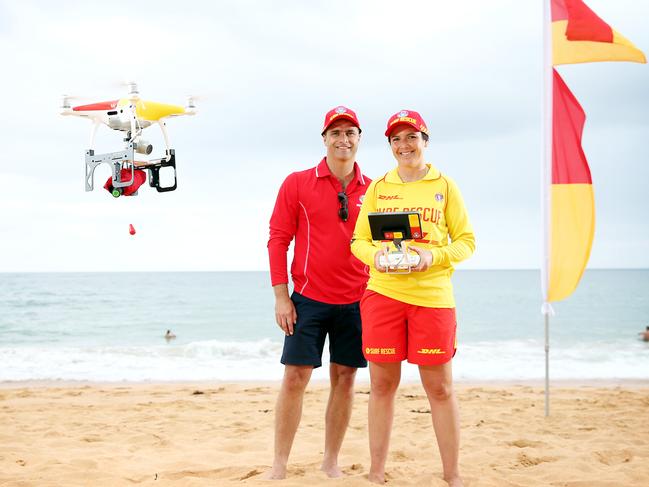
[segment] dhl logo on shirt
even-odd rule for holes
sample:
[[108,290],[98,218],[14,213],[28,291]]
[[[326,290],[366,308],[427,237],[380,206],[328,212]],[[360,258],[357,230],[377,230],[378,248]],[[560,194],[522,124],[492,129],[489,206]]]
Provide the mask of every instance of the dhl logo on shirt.
[[397,195],[378,195],[378,199],[381,200],[394,200],[403,199],[401,196]]

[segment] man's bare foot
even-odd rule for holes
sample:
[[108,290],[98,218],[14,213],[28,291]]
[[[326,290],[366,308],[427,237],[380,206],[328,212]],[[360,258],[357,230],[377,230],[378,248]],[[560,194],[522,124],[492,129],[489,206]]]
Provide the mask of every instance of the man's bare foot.
[[447,478],[443,479],[447,482],[449,487],[464,487],[464,485],[460,477],[456,476],[457,477]]
[[273,467],[262,475],[261,479],[266,480],[281,480],[286,478],[286,466],[273,465]]
[[370,471],[368,475],[368,480],[373,483],[382,484],[386,483],[385,482],[385,477],[384,473],[374,473]]
[[343,472],[342,471],[338,466],[338,465],[334,463],[332,464],[325,464],[324,461],[321,467],[321,470],[326,473],[329,478],[339,478],[343,476]]

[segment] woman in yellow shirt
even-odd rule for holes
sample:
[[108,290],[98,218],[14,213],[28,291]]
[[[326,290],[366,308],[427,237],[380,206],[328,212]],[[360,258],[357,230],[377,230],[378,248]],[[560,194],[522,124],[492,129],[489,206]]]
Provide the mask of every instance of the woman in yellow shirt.
[[[404,359],[419,366],[421,380],[431,407],[431,414],[443,464],[444,478],[451,487],[462,487],[458,464],[459,444],[459,417],[456,399],[453,392],[451,360],[455,352],[456,340],[455,304],[450,280],[455,264],[469,257],[475,249],[474,235],[462,197],[455,182],[425,162],[424,151],[428,144],[428,128],[418,112],[403,110],[389,118],[385,134],[398,164],[396,168],[374,181],[367,190],[356,225],[351,248],[354,255],[370,267],[370,279],[361,303],[364,355],[370,363],[371,390],[368,415],[371,461],[369,481],[383,483],[385,479],[385,467],[394,412],[394,399],[401,375],[401,363]],[[407,274],[390,273],[379,263],[384,248],[372,239],[367,215],[371,212],[390,212],[415,211],[420,213],[422,236],[408,247],[419,255],[419,263]]]

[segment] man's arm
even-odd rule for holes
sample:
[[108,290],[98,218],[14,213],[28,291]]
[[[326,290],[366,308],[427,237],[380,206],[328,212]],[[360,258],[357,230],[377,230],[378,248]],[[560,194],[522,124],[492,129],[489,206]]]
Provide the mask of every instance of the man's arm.
[[297,314],[293,303],[289,295],[287,284],[280,284],[273,286],[273,288],[275,299],[275,318],[277,323],[287,336],[292,335],[294,331],[294,326],[297,319]]
[[295,178],[289,175],[280,188],[274,209],[270,221],[270,232],[268,247],[271,281],[275,298],[275,314],[276,322],[286,335],[292,335],[297,317],[293,303],[290,298],[288,290],[287,255],[288,248],[295,235],[297,228],[297,190]]

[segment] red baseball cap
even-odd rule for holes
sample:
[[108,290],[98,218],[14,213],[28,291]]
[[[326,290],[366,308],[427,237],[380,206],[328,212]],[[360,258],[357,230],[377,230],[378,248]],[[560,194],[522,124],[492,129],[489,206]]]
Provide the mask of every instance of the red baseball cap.
[[418,112],[410,110],[401,110],[389,118],[385,134],[388,138],[397,125],[406,125],[410,126],[416,130],[428,134],[428,130],[426,124],[421,116]]
[[352,122],[360,131],[360,125],[356,113],[352,110],[346,107],[342,106],[337,106],[328,112],[325,116],[324,122],[323,129],[321,134],[324,134],[328,128],[334,121],[342,119],[346,119]]

